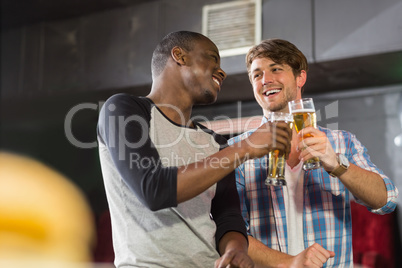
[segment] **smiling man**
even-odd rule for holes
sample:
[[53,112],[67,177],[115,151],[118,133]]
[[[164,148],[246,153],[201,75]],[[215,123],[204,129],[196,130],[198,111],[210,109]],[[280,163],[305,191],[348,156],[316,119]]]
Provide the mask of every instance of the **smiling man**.
[[[236,169],[237,189],[240,197],[242,214],[247,226],[250,244],[248,253],[256,263],[269,266],[294,267],[353,267],[351,214],[349,201],[353,198],[374,213],[381,214],[390,213],[395,209],[398,191],[392,181],[371,162],[365,147],[358,141],[354,135],[346,131],[308,127],[298,134],[294,131],[292,138],[291,152],[287,160],[285,176],[288,186],[265,186],[264,182],[267,175],[267,157],[247,161]],[[246,57],[247,69],[256,100],[263,110],[264,116],[262,124],[266,122],[268,113],[273,111],[288,112],[288,102],[300,99],[307,76],[308,67],[306,58],[298,48],[288,41],[279,39],[268,39],[251,48]],[[307,171],[302,170],[302,162],[317,156],[322,160],[323,168]],[[254,129],[228,141],[231,144],[240,142],[254,133]],[[301,136],[307,134],[312,136],[301,141]]]
[[273,146],[289,152],[291,131],[285,123],[278,125],[277,135],[272,135],[271,124],[265,124],[245,141],[228,147],[225,139],[191,120],[192,105],[209,104],[215,102],[226,74],[220,67],[219,51],[213,42],[199,33],[181,31],[168,34],[157,46],[152,56],[152,88],[148,96],[140,97],[127,94],[117,94],[107,100],[101,110],[98,126],[99,151],[105,187],[111,215],[113,244],[115,253],[115,266],[120,267],[237,267],[251,268],[255,266],[247,254],[248,246],[247,236],[236,189],[234,170],[243,160],[264,156]]

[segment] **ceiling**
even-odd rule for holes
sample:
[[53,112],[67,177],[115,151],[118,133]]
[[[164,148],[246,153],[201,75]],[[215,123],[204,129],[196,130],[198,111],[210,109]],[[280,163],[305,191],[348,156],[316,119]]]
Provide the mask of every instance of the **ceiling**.
[[91,13],[138,4],[155,0],[67,0],[1,0],[1,25],[2,29],[7,29],[44,21],[49,21],[53,20],[66,19],[89,14]]
[[[310,63],[308,77],[305,92],[307,94],[316,94],[335,91],[369,87],[374,87],[402,83],[402,51],[396,51],[387,53],[316,63]],[[45,21],[60,20],[86,15],[104,10],[108,10],[116,8],[121,8],[132,5],[136,5],[157,0],[44,0],[0,0],[1,4],[1,14],[2,30]],[[246,72],[235,75],[230,75],[223,85],[223,89],[216,104],[231,102],[240,100],[249,101],[253,100],[253,95]],[[112,93],[108,91],[91,92],[92,99],[99,99]],[[126,89],[131,92],[135,91],[140,95],[149,91],[149,84],[144,87]],[[117,89],[123,92],[125,89]]]

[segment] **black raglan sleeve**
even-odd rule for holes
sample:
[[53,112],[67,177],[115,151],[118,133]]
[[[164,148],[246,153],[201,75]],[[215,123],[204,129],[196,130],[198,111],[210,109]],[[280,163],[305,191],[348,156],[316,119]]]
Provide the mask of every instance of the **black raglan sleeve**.
[[216,194],[213,200],[212,204],[211,213],[215,222],[217,226],[216,238],[216,244],[218,249],[220,240],[224,235],[224,234],[230,231],[234,231],[242,233],[247,240],[247,233],[245,224],[242,216],[240,210],[240,203],[235,184],[235,174],[233,171],[230,175],[218,182]]
[[150,122],[151,117],[150,112],[153,104],[149,99],[142,97],[137,97],[126,94],[116,94],[108,99],[102,107],[99,117],[97,129],[99,142],[105,144],[115,167],[123,180],[144,205],[153,211],[159,210],[165,208],[177,206],[177,167],[165,167],[161,164],[160,157],[156,149],[149,136]]
[[[219,250],[219,241],[226,233],[230,231],[234,231],[242,233],[248,241],[247,231],[245,223],[241,214],[240,207],[240,203],[239,198],[236,187],[235,174],[235,170],[228,175],[222,179],[217,183],[217,187],[215,196],[212,201],[211,209],[211,213],[214,220],[217,226],[216,238],[216,245]],[[221,149],[227,146],[226,141],[223,137],[218,135],[214,133],[215,138],[221,145]]]

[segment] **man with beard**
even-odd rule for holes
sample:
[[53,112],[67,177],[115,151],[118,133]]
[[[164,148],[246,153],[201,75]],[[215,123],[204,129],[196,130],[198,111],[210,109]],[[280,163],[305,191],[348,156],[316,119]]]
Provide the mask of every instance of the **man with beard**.
[[[290,154],[286,162],[285,178],[288,186],[265,186],[264,182],[267,176],[268,156],[247,161],[237,168],[236,173],[237,188],[241,203],[242,214],[247,226],[249,238],[249,254],[256,264],[263,264],[268,266],[295,267],[353,267],[352,233],[350,201],[353,197],[359,203],[367,207],[371,212],[379,214],[391,213],[395,208],[398,191],[392,181],[370,161],[365,148],[354,135],[346,131],[307,127],[298,134],[293,130]],[[302,98],[302,92],[307,76],[308,65],[305,57],[299,49],[288,41],[279,39],[268,39],[251,48],[246,56],[246,63],[249,77],[256,100],[263,110],[264,117],[261,124],[266,123],[269,112],[289,112],[288,102]],[[314,157],[319,157],[323,166],[319,169],[303,171],[302,163]],[[254,129],[230,140],[229,144],[240,142],[254,133]]]

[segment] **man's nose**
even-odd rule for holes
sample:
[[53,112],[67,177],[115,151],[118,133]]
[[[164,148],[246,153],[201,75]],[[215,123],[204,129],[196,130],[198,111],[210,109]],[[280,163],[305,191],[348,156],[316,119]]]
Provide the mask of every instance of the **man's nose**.
[[222,81],[226,79],[227,75],[220,67],[218,70],[219,77],[220,76],[222,79]]
[[271,83],[273,83],[273,76],[270,74],[266,72],[264,72],[263,75],[263,85],[267,85]]

